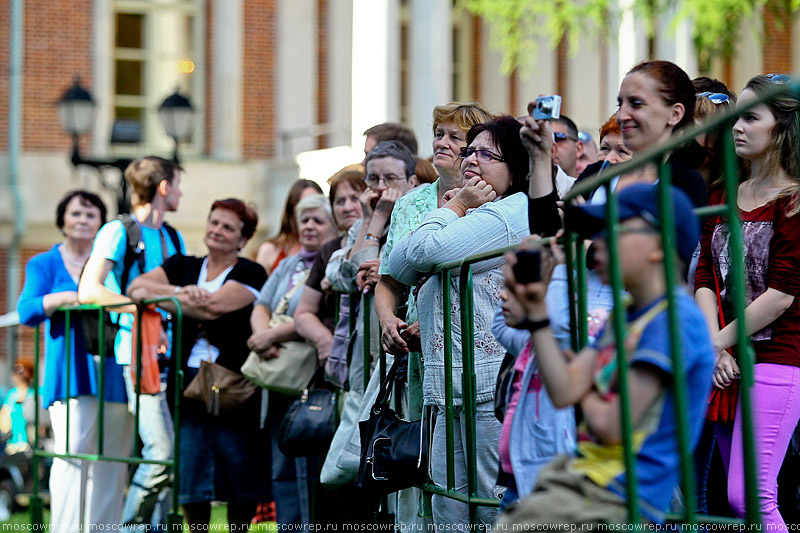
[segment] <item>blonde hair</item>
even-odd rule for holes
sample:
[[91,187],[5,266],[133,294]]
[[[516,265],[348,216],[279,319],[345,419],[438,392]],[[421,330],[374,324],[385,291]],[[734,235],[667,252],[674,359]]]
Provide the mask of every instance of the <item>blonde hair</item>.
[[468,132],[471,127],[476,124],[485,123],[493,119],[493,115],[481,107],[478,103],[473,102],[467,103],[457,102],[453,102],[448,104],[434,107],[433,114],[433,132],[435,136],[437,126],[444,123],[453,123],[464,132]]

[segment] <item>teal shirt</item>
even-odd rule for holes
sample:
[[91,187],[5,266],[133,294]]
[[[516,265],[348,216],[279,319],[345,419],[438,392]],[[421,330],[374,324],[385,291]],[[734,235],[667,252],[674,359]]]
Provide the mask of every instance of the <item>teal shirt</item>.
[[16,388],[12,388],[6,396],[3,406],[7,408],[9,412],[11,420],[11,436],[8,441],[8,444],[28,443],[27,430],[27,422],[24,416],[24,407],[23,403],[25,399],[33,396],[33,389],[29,388],[24,398],[20,398],[20,391]]
[[[389,275],[388,264],[388,259],[394,245],[420,226],[426,214],[438,208],[438,189],[439,181],[438,178],[435,182],[418,187],[397,200],[392,211],[390,225],[379,268],[379,275]],[[418,320],[418,316],[415,297],[410,293],[408,301],[408,311],[406,317],[406,322],[411,325]]]

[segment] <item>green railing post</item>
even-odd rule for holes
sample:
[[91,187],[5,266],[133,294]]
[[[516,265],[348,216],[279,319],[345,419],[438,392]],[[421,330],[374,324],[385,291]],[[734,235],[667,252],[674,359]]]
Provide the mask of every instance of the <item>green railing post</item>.
[[454,455],[454,417],[453,386],[452,335],[451,294],[450,296],[451,274],[450,270],[444,270],[442,274],[444,325],[444,359],[445,409],[445,443],[447,456],[446,467],[446,484],[448,492],[455,489],[455,471],[452,459]]
[[175,319],[173,323],[173,346],[170,355],[174,371],[174,394],[173,399],[174,403],[173,422],[173,449],[172,474],[173,478],[172,497],[172,512],[167,515],[167,531],[171,533],[183,530],[183,517],[180,511],[179,497],[180,487],[180,445],[181,441],[180,420],[180,409],[184,380],[184,372],[182,366],[182,330],[183,314],[182,305],[178,298],[174,296],[167,299],[175,304]]
[[66,364],[66,374],[65,407],[66,410],[65,445],[66,454],[70,452],[70,434],[69,430],[70,426],[70,418],[71,408],[70,404],[71,392],[70,383],[71,377],[71,367],[70,358],[72,340],[71,329],[71,314],[68,309],[65,313],[65,342]]
[[622,297],[623,288],[618,253],[618,240],[617,227],[619,220],[617,199],[612,190],[610,182],[605,183],[607,197],[606,206],[606,217],[609,230],[607,243],[609,260],[609,266],[614,305],[611,316],[613,331],[615,337],[620,406],[623,453],[626,472],[625,476],[627,497],[628,519],[629,523],[640,523],[640,518],[637,494],[638,495],[635,459],[633,448],[627,368],[627,355],[624,343],[626,332],[627,320],[625,306]]
[[674,399],[674,407],[678,430],[678,444],[681,472],[681,484],[684,502],[684,522],[691,527],[696,524],[696,504],[695,473],[689,426],[690,412],[689,408],[685,367],[682,352],[676,283],[678,278],[675,248],[677,240],[675,233],[675,220],[671,189],[671,168],[664,162],[658,166],[659,184],[659,202],[664,272],[666,284],[667,310],[669,333],[669,343],[672,368]]
[[471,265],[466,263],[460,270],[459,288],[461,307],[462,369],[462,402],[465,421],[466,436],[467,482],[469,501],[469,509],[470,525],[478,526],[477,507],[471,499],[478,497],[477,465],[476,412],[476,380],[474,350],[473,280]]
[[41,356],[40,350],[41,332],[41,326],[37,325],[35,329],[34,338],[35,345],[34,356],[34,374],[33,378],[34,400],[34,451],[32,459],[32,467],[34,475],[33,484],[33,493],[30,500],[30,508],[31,524],[34,530],[38,527],[41,532],[44,527],[44,509],[43,500],[40,495],[40,472],[39,457],[35,452],[39,449],[40,443],[39,431],[40,423],[39,409],[40,401],[40,392],[39,394],[40,382],[39,367]]
[[[576,270],[580,270],[580,260],[576,252],[576,243],[578,240],[573,232],[568,232],[565,237],[564,248],[566,262],[567,282],[570,289],[576,286]],[[581,296],[579,291],[577,294],[577,298],[575,298],[571,290],[568,293],[569,304],[568,309],[571,324],[577,324]],[[577,353],[580,347],[580,335],[578,329],[574,328],[570,328],[570,339],[572,349]]]
[[[105,370],[106,366],[105,341],[105,309],[101,307],[97,309],[99,316],[98,336],[100,376],[98,382],[98,455],[102,456],[104,453],[104,437],[105,419],[104,415],[105,401]],[[134,438],[138,438],[138,433],[134,433]],[[115,357],[115,354],[111,354],[110,357]],[[118,324],[121,317],[118,316]],[[66,452],[69,453],[69,447]]]

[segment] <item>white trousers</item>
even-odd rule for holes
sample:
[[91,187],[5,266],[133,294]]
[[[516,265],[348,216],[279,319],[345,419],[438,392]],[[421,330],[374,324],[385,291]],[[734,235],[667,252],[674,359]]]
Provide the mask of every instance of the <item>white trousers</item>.
[[[50,473],[51,523],[61,531],[75,532],[95,526],[114,527],[120,523],[125,489],[127,484],[128,464],[102,461],[97,462],[68,459],[54,459]],[[81,396],[69,400],[69,453],[97,453],[99,426],[98,402],[95,396]],[[126,404],[104,402],[104,434],[103,455],[115,457],[130,457],[133,444],[133,421]],[[67,403],[58,400],[49,409],[54,436],[54,452],[60,454],[67,453]]]

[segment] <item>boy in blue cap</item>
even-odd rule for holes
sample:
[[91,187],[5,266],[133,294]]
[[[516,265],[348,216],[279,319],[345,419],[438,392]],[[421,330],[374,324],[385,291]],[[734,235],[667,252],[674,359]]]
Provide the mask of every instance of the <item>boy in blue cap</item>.
[[[542,380],[555,406],[580,405],[585,419],[578,433],[577,457],[560,456],[541,471],[534,492],[501,515],[500,525],[521,524],[557,529],[556,524],[572,524],[590,528],[599,524],[627,522],[626,489],[614,338],[610,322],[595,344],[567,360],[550,332],[545,296],[549,277],[560,251],[553,246],[542,249],[542,281],[523,285],[516,282],[513,272],[514,255],[509,256],[505,284],[526,307],[527,321]],[[625,341],[628,366],[629,395],[638,486],[637,503],[644,517],[655,524],[663,522],[680,475],[677,428],[671,382],[674,377],[671,364],[664,269],[657,186],[638,183],[617,194],[620,221],[616,229],[622,281],[630,296]],[[691,440],[695,445],[703,423],[715,357],[703,315],[690,296],[681,288],[676,295],[688,398]],[[680,261],[688,264],[699,238],[699,224],[688,198],[679,189],[670,189],[676,223],[677,250]],[[586,205],[568,211],[568,222],[582,235],[589,236],[606,227],[604,205]],[[608,281],[608,251],[604,236],[595,239],[596,270]]]

